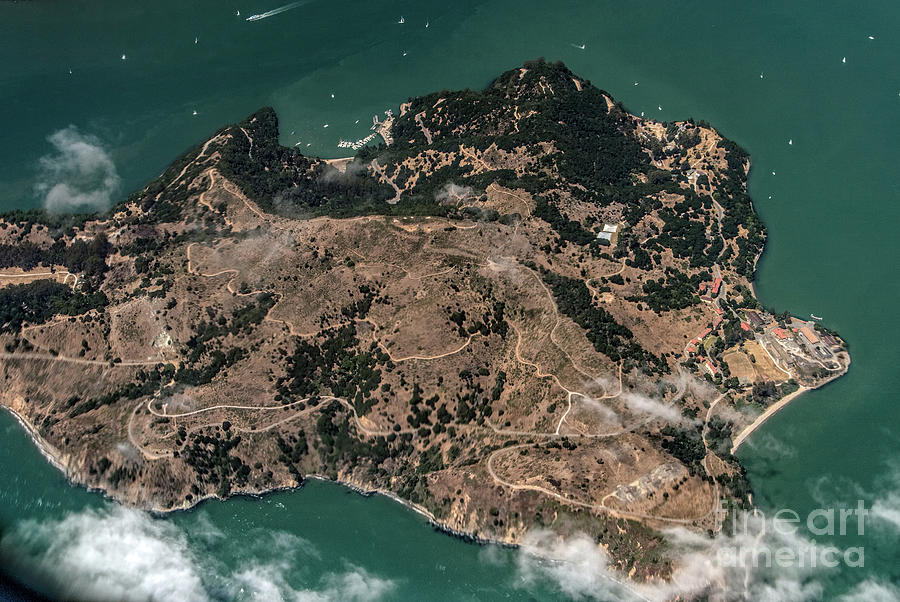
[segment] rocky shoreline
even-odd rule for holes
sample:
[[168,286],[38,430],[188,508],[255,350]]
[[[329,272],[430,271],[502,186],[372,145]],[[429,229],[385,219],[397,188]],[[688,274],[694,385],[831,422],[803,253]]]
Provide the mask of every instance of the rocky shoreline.
[[[302,490],[307,479],[312,479],[342,486],[364,497],[379,495],[387,498],[423,517],[436,531],[466,542],[478,545],[497,545],[507,548],[515,549],[519,547],[517,543],[495,539],[481,537],[469,532],[458,530],[443,522],[423,506],[409,501],[388,490],[377,488],[368,488],[346,480],[334,479],[318,474],[308,474],[299,485],[284,485],[256,491],[249,490],[245,491],[238,490],[226,498],[213,494],[200,497],[180,506],[169,507],[149,506],[142,509],[156,517],[165,517],[174,513],[191,511],[197,508],[205,501],[216,500],[223,502],[235,497],[244,496],[256,499],[260,499],[269,494]],[[88,486],[79,479],[76,471],[70,470],[57,450],[45,440],[25,418],[9,406],[0,406],[7,410],[24,429],[43,457],[54,467],[61,472],[72,486],[84,487],[89,492],[101,494],[104,498],[118,504],[122,503],[104,489]]]

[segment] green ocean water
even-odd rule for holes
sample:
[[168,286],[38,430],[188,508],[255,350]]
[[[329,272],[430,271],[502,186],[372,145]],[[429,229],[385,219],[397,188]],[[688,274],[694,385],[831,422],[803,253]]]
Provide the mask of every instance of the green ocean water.
[[[854,363],[847,377],[798,399],[761,428],[739,452],[764,513],[788,507],[802,516],[817,508],[854,507],[860,498],[872,511],[864,534],[814,539],[865,548],[865,566],[801,572],[785,570],[781,589],[754,589],[757,599],[833,599],[848,592],[900,599],[900,347],[897,315],[900,208],[900,62],[900,4],[884,0],[862,4],[803,2],[455,2],[309,2],[270,18],[247,23],[244,17],[275,8],[278,3],[165,1],[146,6],[102,1],[0,3],[0,209],[40,206],[41,158],[55,152],[47,137],[73,124],[107,152],[120,178],[117,199],[154,177],[180,152],[265,104],[278,109],[284,143],[323,157],[342,156],[336,142],[366,136],[372,116],[415,95],[445,88],[482,87],[499,73],[538,56],[559,60],[623,102],[630,111],[661,119],[703,118],[752,153],[751,193],[771,235],[756,281],[762,303],[803,316],[814,313],[849,340]],[[607,592],[605,580],[590,580],[591,564],[536,569],[520,552],[474,546],[434,532],[421,518],[385,498],[363,498],[336,486],[314,483],[300,491],[209,504],[163,521],[123,511],[94,494],[70,485],[43,459],[11,416],[0,416],[0,551],[10,570],[46,588],[64,582],[74,595],[98,594],[72,575],[97,573],[107,588],[126,583],[129,592],[209,595],[215,598],[317,596],[381,595],[389,599],[541,599]],[[138,567],[145,580],[131,584],[119,565]],[[787,582],[802,587],[792,598]],[[196,589],[169,590],[172,582]]]

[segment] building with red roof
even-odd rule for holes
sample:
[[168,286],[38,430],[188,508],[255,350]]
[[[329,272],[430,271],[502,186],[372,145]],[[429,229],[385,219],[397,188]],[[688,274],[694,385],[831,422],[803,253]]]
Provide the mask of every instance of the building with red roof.
[[807,326],[805,326],[800,329],[801,334],[812,344],[816,344],[819,343],[819,337]]

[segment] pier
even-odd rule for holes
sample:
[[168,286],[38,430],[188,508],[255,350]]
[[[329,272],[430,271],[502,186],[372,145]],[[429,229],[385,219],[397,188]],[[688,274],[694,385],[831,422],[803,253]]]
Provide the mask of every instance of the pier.
[[371,128],[377,135],[381,136],[387,146],[390,146],[393,142],[393,138],[391,134],[391,130],[394,118],[393,113],[389,108],[385,112],[385,121],[379,122],[377,115],[373,117],[373,124]]

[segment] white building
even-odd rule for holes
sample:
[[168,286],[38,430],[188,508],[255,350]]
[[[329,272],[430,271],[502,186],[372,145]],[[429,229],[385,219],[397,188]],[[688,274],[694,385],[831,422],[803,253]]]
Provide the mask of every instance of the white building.
[[606,244],[611,244],[612,233],[603,231],[597,233],[597,239],[602,242]]

